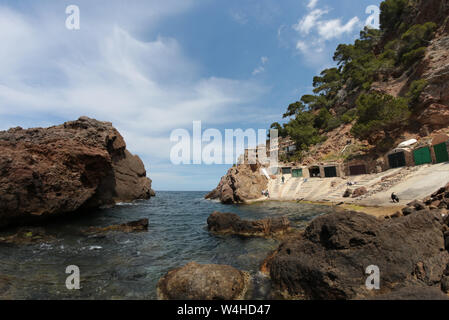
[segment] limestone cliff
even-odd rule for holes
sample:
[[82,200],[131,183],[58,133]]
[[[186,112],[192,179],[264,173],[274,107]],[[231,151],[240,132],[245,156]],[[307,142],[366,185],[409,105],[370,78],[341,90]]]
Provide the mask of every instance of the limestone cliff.
[[155,194],[151,189],[151,180],[146,177],[146,170],[141,160],[127,151],[125,141],[111,123],[99,121],[82,116],[79,120],[48,128],[35,128],[31,129],[13,128],[7,131],[0,132],[0,228],[10,224],[20,224],[80,210],[109,205],[119,201],[129,201],[148,198]]

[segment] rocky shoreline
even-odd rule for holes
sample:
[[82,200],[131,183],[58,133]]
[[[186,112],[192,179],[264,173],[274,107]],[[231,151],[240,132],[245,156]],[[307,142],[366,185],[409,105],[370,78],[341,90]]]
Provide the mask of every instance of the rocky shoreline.
[[[270,254],[260,266],[260,271],[271,279],[272,289],[271,298],[280,299],[321,300],[449,300],[449,184],[422,201],[417,200],[410,203],[401,211],[387,219],[380,219],[364,213],[338,209],[333,213],[315,218],[304,231],[297,231],[286,236],[276,250]],[[256,226],[254,233],[254,226],[264,225],[259,221],[245,221],[233,214],[215,212],[208,218],[208,229],[212,232],[250,236],[270,236],[271,232],[261,232]],[[208,266],[211,275],[204,274],[206,278],[215,279],[213,290],[207,286],[200,287],[201,282],[195,283],[195,296],[178,290],[176,282],[172,285],[176,299],[193,299],[210,296],[209,292],[227,288],[228,275],[214,272],[210,270],[221,270],[222,266]],[[376,291],[367,287],[367,268],[374,266],[380,270],[380,286]],[[171,275],[179,273],[185,277],[183,269],[189,270],[196,266],[197,270],[204,268],[194,263],[170,272],[160,280],[160,286],[167,286],[166,278],[177,279]],[[169,299],[173,297],[166,293],[159,293],[159,299]],[[235,299],[229,295],[226,299]],[[210,283],[203,279],[202,282]]]
[[146,175],[145,167],[139,157],[131,154],[126,148],[126,143],[118,131],[108,122],[101,122],[84,116],[75,121],[67,122],[61,125],[48,128],[23,129],[19,127],[0,132],[0,228],[12,225],[21,225],[71,213],[81,212],[90,209],[113,205],[117,202],[123,202],[149,198],[155,194],[151,187],[151,181]]
[[266,190],[268,186],[268,180],[260,174],[261,164],[240,164],[229,169],[226,175],[222,177],[222,178],[218,185],[215,189],[205,196],[206,199],[214,200],[218,200],[225,204],[242,203],[246,203],[260,199],[262,195],[262,191]]

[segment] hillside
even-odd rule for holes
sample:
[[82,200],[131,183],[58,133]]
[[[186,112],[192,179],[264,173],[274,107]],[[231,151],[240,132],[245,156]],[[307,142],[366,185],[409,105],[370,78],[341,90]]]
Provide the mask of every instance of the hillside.
[[361,32],[360,38],[350,45],[342,44],[337,47],[334,57],[337,67],[324,70],[313,79],[314,94],[301,96],[300,100],[289,105],[284,116],[286,124],[273,123],[272,128],[278,128],[281,136],[289,136],[295,141],[298,151],[285,160],[299,162],[306,165],[319,161],[341,161],[357,158],[374,161],[381,159],[384,153],[401,142],[413,138],[419,140],[440,132],[449,132],[449,1],[445,0],[414,1],[410,0],[388,0],[381,3],[381,30],[366,29]]
[[[297,101],[290,104],[284,114],[285,124],[273,123],[271,127],[279,130],[280,137],[292,139],[297,150],[289,154],[280,154],[280,162],[291,163],[296,167],[315,165],[319,163],[363,163],[368,173],[377,174],[390,168],[384,155],[402,142],[412,139],[419,141],[418,145],[441,140],[449,131],[449,0],[386,0],[381,3],[380,30],[365,28],[353,44],[340,44],[333,55],[337,67],[323,70],[320,75],[313,78],[313,94],[304,95]],[[227,203],[257,200],[267,187],[267,181],[256,171],[248,171],[242,164],[230,169],[217,186],[207,197]],[[239,183],[242,175],[246,183]]]

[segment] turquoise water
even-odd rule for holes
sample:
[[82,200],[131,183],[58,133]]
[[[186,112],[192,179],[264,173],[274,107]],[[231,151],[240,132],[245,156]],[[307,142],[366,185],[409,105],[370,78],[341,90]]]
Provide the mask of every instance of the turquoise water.
[[[259,219],[272,216],[288,216],[295,228],[304,228],[311,219],[318,215],[330,212],[331,208],[327,207],[293,203],[271,202],[259,203],[251,205],[225,205],[203,199],[206,192],[158,192],[156,197],[149,200],[119,205],[113,208],[93,211],[85,215],[54,222],[41,226],[47,234],[54,236],[56,240],[51,242],[24,246],[10,245],[0,245],[0,299],[156,299],[156,285],[161,276],[169,270],[183,265],[189,262],[225,264],[250,272],[256,280],[257,285],[248,298],[265,299],[269,290],[269,282],[258,274],[258,268],[269,252],[275,249],[279,244],[276,240],[233,236],[218,236],[210,234],[206,227],[207,217],[214,211],[233,212],[245,219]],[[150,222],[148,233],[128,233],[112,232],[102,236],[86,236],[81,231],[91,226],[102,227],[147,218]],[[80,268],[81,278],[81,289],[71,291],[65,288],[66,277],[65,270],[68,265],[75,265]]]

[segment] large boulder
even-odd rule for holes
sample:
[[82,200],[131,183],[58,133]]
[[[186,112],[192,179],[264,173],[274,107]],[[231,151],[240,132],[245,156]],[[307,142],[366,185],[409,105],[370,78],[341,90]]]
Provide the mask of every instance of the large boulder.
[[[284,242],[267,262],[265,266],[268,270],[276,290],[286,297],[299,297],[307,299],[363,299],[373,297],[378,294],[387,294],[403,286],[418,286],[439,287],[446,267],[449,261],[449,255],[445,248],[441,215],[423,211],[404,217],[382,221],[362,213],[344,211],[318,217],[311,223],[303,234]],[[369,291],[366,287],[365,283],[368,276],[365,272],[366,268],[372,265],[378,266],[380,270],[380,290]]]
[[231,213],[225,213],[215,212],[208,217],[207,222],[209,231],[224,234],[233,234],[245,236],[270,236],[282,234],[290,230],[290,221],[285,217],[268,218],[266,219],[250,221],[248,220],[242,220],[238,215]]
[[125,141],[111,123],[99,121],[82,116],[78,121],[67,122],[62,125],[46,128],[23,129],[19,127],[0,132],[0,228],[10,224],[20,224],[70,212],[113,204],[117,202],[148,198],[154,193],[151,189],[151,180],[147,178],[145,169],[141,160],[127,151]]
[[240,164],[233,167],[223,176],[217,187],[206,196],[205,199],[219,200],[223,203],[227,204],[238,203],[243,203],[251,200],[255,200],[262,197],[262,191],[266,190],[268,185],[268,181],[266,177],[259,172],[261,168],[260,164]]
[[236,300],[243,299],[247,290],[249,281],[249,275],[230,266],[222,265],[202,265],[192,262],[184,266],[170,271],[158,281],[157,292],[159,300]]

